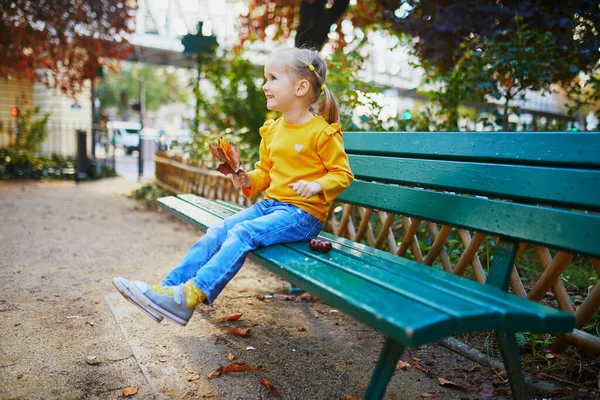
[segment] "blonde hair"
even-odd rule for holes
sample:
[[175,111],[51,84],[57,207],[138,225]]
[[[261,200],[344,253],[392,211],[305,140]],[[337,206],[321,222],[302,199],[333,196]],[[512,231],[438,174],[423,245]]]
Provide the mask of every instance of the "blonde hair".
[[[320,114],[329,124],[339,122],[339,107],[336,99],[333,93],[326,87],[327,67],[324,59],[318,51],[306,48],[285,48],[273,52],[270,57],[280,57],[285,63],[289,72],[299,79],[306,79],[310,84],[311,108],[311,112]],[[323,99],[318,103],[322,91],[323,93]]]

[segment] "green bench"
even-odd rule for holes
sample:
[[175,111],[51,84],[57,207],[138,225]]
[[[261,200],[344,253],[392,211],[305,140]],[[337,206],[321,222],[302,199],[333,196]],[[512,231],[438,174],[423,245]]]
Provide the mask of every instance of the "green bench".
[[[380,133],[345,133],[344,138],[355,180],[339,199],[344,202],[468,229],[499,237],[486,285],[327,233],[319,235],[333,243],[333,251],[325,254],[311,251],[307,243],[301,242],[259,249],[253,252],[254,258],[269,270],[382,333],[387,337],[366,392],[364,399],[381,399],[404,349],[438,341],[457,333],[495,330],[510,382],[513,398],[525,399],[525,388],[515,333],[521,331],[558,334],[573,331],[575,319],[573,315],[506,293],[520,241],[597,257],[600,253],[600,134],[568,133]],[[240,209],[231,203],[185,194],[159,199],[159,206],[202,230]]]

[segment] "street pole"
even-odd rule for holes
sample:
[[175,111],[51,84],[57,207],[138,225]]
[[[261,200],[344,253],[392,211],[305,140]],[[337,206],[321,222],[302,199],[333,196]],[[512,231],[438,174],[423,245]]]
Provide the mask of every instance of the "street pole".
[[138,159],[138,181],[140,181],[143,175],[143,163],[144,163],[142,151],[142,131],[144,127],[144,119],[143,119],[145,107],[144,77],[139,77],[139,99],[140,109],[139,113],[140,125],[141,127],[138,133],[139,138],[138,151],[139,156]]

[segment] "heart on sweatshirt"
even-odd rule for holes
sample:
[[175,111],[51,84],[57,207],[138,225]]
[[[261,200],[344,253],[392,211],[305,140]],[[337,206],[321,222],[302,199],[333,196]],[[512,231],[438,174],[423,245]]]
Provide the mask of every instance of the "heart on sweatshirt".
[[301,144],[295,144],[295,150],[298,154],[303,148],[303,145]]

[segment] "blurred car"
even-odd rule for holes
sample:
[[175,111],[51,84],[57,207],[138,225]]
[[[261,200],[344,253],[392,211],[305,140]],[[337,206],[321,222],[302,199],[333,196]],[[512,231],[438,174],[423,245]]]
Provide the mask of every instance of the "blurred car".
[[140,122],[117,121],[108,121],[107,126],[114,139],[114,145],[117,147],[123,147],[127,154],[131,154],[135,150],[139,150],[139,133],[141,126]]

